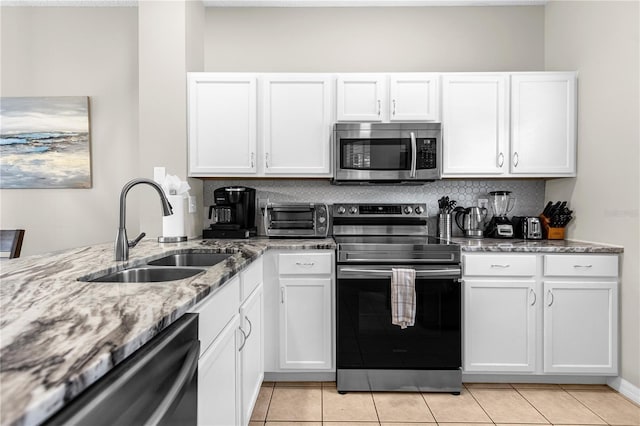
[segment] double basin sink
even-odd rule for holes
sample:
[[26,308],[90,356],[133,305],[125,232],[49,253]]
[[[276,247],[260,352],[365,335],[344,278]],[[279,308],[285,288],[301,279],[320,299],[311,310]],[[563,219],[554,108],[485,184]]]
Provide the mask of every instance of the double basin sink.
[[204,272],[206,267],[210,267],[224,261],[229,257],[234,255],[234,253],[219,253],[183,252],[181,253],[173,254],[150,261],[143,265],[128,268],[118,271],[90,278],[90,276],[80,278],[81,281],[98,282],[120,282],[124,283],[147,282],[161,282],[178,280],[188,278]]

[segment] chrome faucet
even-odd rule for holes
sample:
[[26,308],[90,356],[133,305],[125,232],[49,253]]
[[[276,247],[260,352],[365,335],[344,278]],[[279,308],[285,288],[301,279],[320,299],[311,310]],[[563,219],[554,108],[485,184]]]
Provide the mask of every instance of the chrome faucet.
[[140,184],[147,184],[151,186],[158,192],[162,204],[163,216],[168,216],[173,214],[172,208],[161,186],[149,179],[137,178],[126,183],[122,189],[120,197],[120,210],[119,227],[115,243],[115,260],[118,261],[128,260],[129,254],[129,248],[135,247],[146,234],[143,232],[134,240],[128,242],[125,224],[126,220],[126,197],[129,190],[134,186]]

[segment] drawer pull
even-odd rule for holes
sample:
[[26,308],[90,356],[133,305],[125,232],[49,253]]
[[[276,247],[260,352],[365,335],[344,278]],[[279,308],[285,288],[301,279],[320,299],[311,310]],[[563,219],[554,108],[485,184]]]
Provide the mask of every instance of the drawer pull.
[[548,290],[548,294],[550,297],[550,299],[548,304],[549,308],[554,302],[554,298],[553,294],[551,290]]
[[243,337],[243,341],[242,344],[238,350],[240,353],[244,347],[246,343],[248,335],[247,337],[247,335],[240,326],[239,329],[240,333],[241,332]]
[[280,288],[281,292],[281,303],[284,304],[284,287],[282,287]]
[[575,268],[583,268],[587,269],[592,267],[593,265],[590,264],[586,265],[576,265],[578,264],[572,266]]
[[245,315],[244,319],[245,318],[249,325],[249,331],[246,337],[247,337],[247,339],[251,336],[252,332],[252,324],[248,317]]
[[493,268],[500,268],[505,269],[503,268],[508,268],[511,266],[508,264],[491,264],[490,267]]
[[315,263],[313,262],[296,262],[296,265],[299,266],[308,268],[313,267]]
[[533,296],[533,303],[532,301],[531,306],[534,306],[537,300],[537,296],[534,290],[532,289],[530,289],[530,292]]

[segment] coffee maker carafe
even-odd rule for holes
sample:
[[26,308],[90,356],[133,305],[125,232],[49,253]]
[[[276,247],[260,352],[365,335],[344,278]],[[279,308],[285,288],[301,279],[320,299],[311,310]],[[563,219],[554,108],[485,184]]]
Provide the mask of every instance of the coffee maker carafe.
[[487,236],[494,238],[513,238],[514,235],[512,222],[508,219],[507,215],[515,206],[516,197],[511,197],[511,191],[494,191],[489,193],[489,202],[493,211],[493,217],[487,227]]
[[215,205],[210,206],[209,211],[209,219],[213,220],[210,228],[203,231],[203,238],[248,238],[257,234],[257,229],[255,225],[255,202],[256,200],[255,189],[246,187],[235,186],[219,188],[214,191],[214,195]]

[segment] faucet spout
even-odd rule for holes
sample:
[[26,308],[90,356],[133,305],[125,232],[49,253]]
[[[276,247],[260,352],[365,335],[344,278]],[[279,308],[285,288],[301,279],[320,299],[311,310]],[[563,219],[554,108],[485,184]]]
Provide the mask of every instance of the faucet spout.
[[161,201],[163,216],[168,216],[173,214],[172,207],[167,198],[161,186],[149,179],[141,178],[137,178],[128,182],[123,186],[120,197],[119,214],[119,226],[115,244],[115,260],[118,261],[128,260],[129,254],[129,249],[135,246],[146,234],[142,233],[133,241],[129,241],[127,237],[126,226],[126,196],[131,188],[139,184],[146,184],[152,186],[157,192]]

